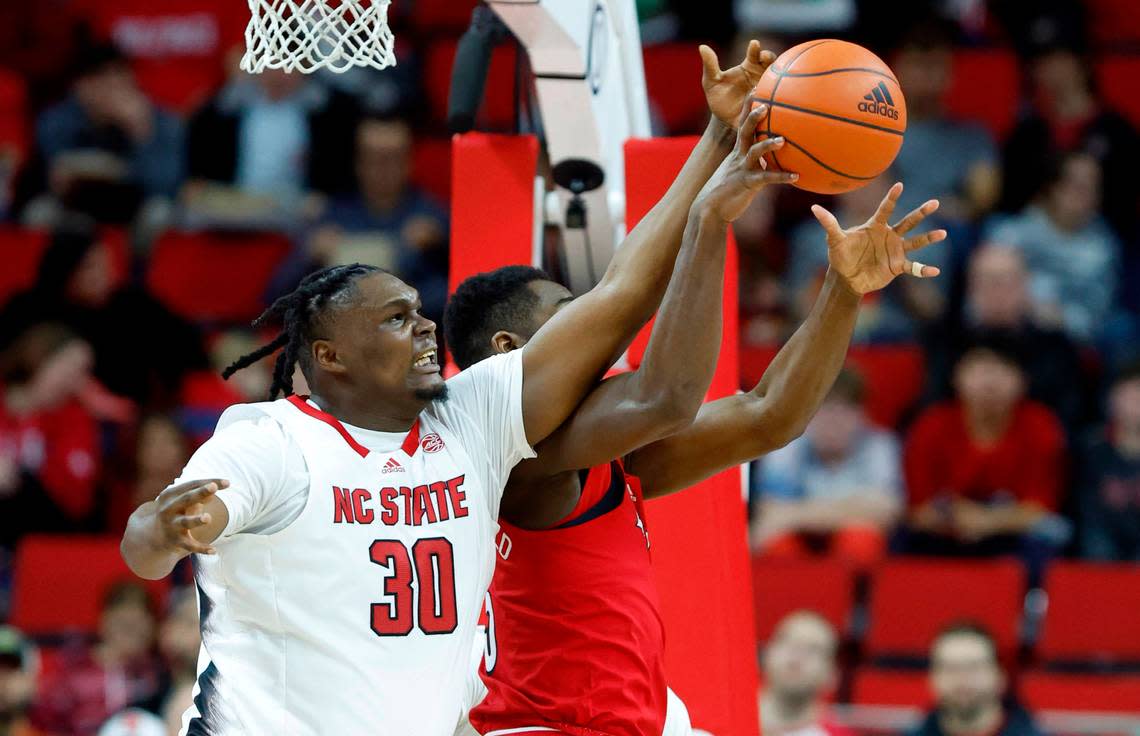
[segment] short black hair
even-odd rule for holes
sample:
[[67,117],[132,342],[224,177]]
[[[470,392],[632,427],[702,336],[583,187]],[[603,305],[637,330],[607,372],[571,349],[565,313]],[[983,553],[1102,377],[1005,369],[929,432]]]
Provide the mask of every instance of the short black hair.
[[995,661],[999,659],[999,653],[996,640],[988,628],[976,621],[970,620],[956,620],[941,628],[935,637],[931,645],[931,652],[945,639],[956,636],[972,636],[983,640],[987,645],[993,655]]
[[236,372],[284,348],[275,363],[269,399],[273,400],[280,394],[286,396],[293,394],[293,367],[299,363],[307,380],[312,381],[309,346],[314,341],[330,304],[340,303],[352,294],[355,282],[361,277],[376,273],[390,273],[374,266],[355,263],[324,268],[306,276],[293,291],[279,298],[252,323],[256,328],[270,321],[280,321],[284,328],[270,343],[238,359],[223,371],[222,376],[227,379]]
[[969,355],[976,352],[985,352],[995,356],[1000,360],[1015,367],[1020,371],[1025,372],[1026,359],[1020,342],[1012,331],[1002,329],[977,330],[970,334],[958,355],[955,365],[959,364]]
[[1112,385],[1118,385],[1136,380],[1140,380],[1140,357],[1130,359],[1125,362],[1115,371],[1112,381]]
[[533,311],[538,304],[538,297],[527,287],[532,282],[553,279],[543,270],[528,266],[514,265],[470,276],[459,285],[447,303],[444,318],[445,339],[459,368],[464,369],[492,355],[491,339],[496,332],[505,330],[528,336],[534,331]]

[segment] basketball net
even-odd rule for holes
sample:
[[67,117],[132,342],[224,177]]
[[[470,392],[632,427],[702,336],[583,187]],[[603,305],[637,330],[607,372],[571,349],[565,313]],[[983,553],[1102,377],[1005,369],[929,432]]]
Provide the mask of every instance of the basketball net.
[[246,32],[246,51],[241,62],[241,68],[248,73],[260,73],[268,68],[311,73],[324,67],[338,74],[357,66],[381,69],[395,65],[394,38],[386,20],[390,0],[248,0],[251,16]]

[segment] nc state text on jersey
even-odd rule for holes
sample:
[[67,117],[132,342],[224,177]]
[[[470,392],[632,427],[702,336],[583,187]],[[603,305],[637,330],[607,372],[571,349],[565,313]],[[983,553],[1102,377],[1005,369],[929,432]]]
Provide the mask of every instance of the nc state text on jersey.
[[333,524],[371,524],[377,522],[389,526],[400,524],[416,526],[441,522],[468,516],[465,491],[462,487],[465,476],[461,475],[449,480],[414,486],[384,487],[376,492],[362,488],[351,489],[332,486],[333,512]]

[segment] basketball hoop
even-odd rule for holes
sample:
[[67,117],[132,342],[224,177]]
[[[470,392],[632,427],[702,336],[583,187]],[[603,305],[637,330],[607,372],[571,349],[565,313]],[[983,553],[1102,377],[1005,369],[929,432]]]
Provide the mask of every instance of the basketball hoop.
[[246,52],[241,61],[241,68],[248,73],[260,73],[268,68],[311,73],[324,67],[337,74],[359,66],[381,69],[395,65],[394,38],[386,20],[390,0],[248,0],[252,17],[246,29]]

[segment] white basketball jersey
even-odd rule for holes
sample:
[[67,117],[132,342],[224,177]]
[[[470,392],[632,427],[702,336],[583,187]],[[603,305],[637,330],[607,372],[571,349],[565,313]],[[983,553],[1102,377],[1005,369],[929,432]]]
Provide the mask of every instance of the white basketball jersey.
[[338,421],[295,396],[288,400],[230,407],[218,425],[265,415],[277,421],[302,449],[311,479],[307,502],[299,517],[281,531],[269,534],[235,534],[219,543],[217,556],[194,556],[203,632],[203,653],[194,704],[184,719],[186,734],[327,734],[331,736],[450,736],[464,712],[478,614],[493,571],[497,510],[509,465],[518,460],[488,457],[489,443],[474,434],[488,431],[485,421],[472,421],[470,408],[479,402],[438,402],[423,413],[399,450],[381,454],[358,445]]

